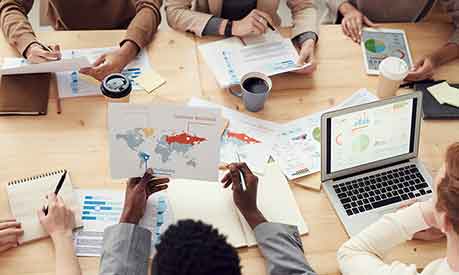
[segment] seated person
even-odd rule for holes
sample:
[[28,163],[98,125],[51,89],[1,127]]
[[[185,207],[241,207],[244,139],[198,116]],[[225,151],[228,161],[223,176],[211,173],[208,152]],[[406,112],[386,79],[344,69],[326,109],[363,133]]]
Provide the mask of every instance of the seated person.
[[459,274],[459,143],[455,143],[448,148],[444,167],[440,170],[433,187],[434,191],[432,200],[416,203],[395,213],[388,214],[344,244],[338,251],[338,259],[343,275],[368,274],[401,275],[417,275],[418,273],[415,265],[401,263],[397,261],[387,264],[383,262],[384,255],[391,249],[400,244],[413,238],[416,233],[428,229],[438,229],[446,235],[447,240],[446,257],[432,262],[419,274],[428,275],[440,275]]
[[[74,213],[66,207],[61,197],[57,197],[53,192],[48,195],[48,213],[46,216],[42,209],[37,210],[38,217],[37,217],[45,230],[50,236],[54,245],[56,260],[55,274],[77,275],[81,274],[80,266],[75,253],[73,238],[73,231],[75,220]],[[21,228],[21,224],[14,219],[10,219],[0,222],[0,252],[2,252],[19,246],[19,238],[24,232]]]
[[[157,251],[152,263],[152,274],[159,275],[194,275],[237,275],[241,274],[240,260],[236,251],[217,230],[206,224],[189,220],[184,220],[170,226],[161,237],[161,241],[156,247]],[[225,188],[232,186],[234,202],[254,230],[260,249],[267,260],[268,272],[273,275],[311,275],[315,274],[304,258],[302,244],[297,228],[292,226],[267,222],[262,213],[258,210],[256,201],[257,193],[258,179],[245,164],[231,164],[229,173],[221,180]],[[150,251],[151,235],[150,231],[137,225],[144,213],[147,199],[153,193],[167,188],[167,180],[153,178],[151,168],[143,177],[129,180],[126,191],[126,199],[123,212],[118,225],[111,226],[105,230],[104,237],[103,252],[100,265],[100,274],[134,275],[147,274]],[[241,191],[239,171],[243,172],[247,187],[247,191]]]
[[[126,35],[120,43],[119,48],[98,58],[91,68],[84,69],[82,72],[90,75],[97,79],[101,80],[110,73],[120,72],[129,62],[133,60],[139,51],[151,41],[161,20],[160,11],[162,0],[116,0],[111,1],[91,0],[48,0],[48,16],[52,23],[53,28],[57,30],[86,30],[109,29],[127,29]],[[7,41],[32,63],[39,63],[59,59],[61,55],[58,46],[49,48],[39,42],[27,18],[27,14],[33,6],[33,0],[1,0],[0,5],[0,24]]]
[[[371,27],[377,27],[373,22],[379,23],[412,22],[419,22],[433,9],[436,0],[426,0],[416,1],[412,0],[406,1],[392,0],[388,1],[380,0],[326,0],[329,8],[329,17],[323,21],[327,22],[341,24],[342,29],[344,34],[348,36],[356,43],[360,43],[362,27],[365,25]],[[439,0],[453,20],[454,31],[448,42],[441,46],[434,52],[418,60],[414,65],[406,79],[412,81],[427,79],[432,77],[436,68],[459,57],[459,0]]]
[[[189,31],[199,36],[210,35],[218,35],[227,37],[234,36],[242,37],[249,35],[259,35],[265,33],[268,29],[268,23],[276,25],[280,25],[281,20],[277,12],[279,4],[279,0],[244,0],[237,1],[221,0],[197,0],[192,10],[192,0],[165,0],[165,6],[168,23],[173,28],[182,31]],[[294,44],[300,51],[300,55],[299,66],[309,62],[313,65],[295,72],[307,74],[311,73],[315,70],[316,64],[314,58],[315,45],[318,39],[317,14],[314,0],[288,0],[287,3],[292,12],[294,24],[292,35]]]

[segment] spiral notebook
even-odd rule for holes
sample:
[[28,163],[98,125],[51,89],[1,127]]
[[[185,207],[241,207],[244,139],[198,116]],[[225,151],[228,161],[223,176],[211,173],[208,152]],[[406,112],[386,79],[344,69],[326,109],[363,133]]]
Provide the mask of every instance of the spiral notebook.
[[[54,191],[56,186],[65,170],[59,170],[51,172],[12,181],[7,184],[7,192],[11,211],[16,220],[21,223],[24,234],[19,240],[20,244],[44,238],[48,236],[40,224],[37,214],[37,209],[42,209],[46,202],[46,195]],[[68,172],[66,178],[58,195],[62,197],[66,206],[74,210],[76,227],[82,227],[81,212],[79,202],[77,195],[73,188]]]

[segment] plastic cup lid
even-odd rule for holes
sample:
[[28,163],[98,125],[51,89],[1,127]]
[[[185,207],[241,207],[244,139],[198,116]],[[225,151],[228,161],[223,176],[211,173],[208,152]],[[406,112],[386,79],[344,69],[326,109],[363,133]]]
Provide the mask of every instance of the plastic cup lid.
[[396,80],[397,81],[402,80],[408,75],[409,69],[408,71],[408,66],[405,61],[399,58],[395,57],[387,57],[380,63],[379,68],[380,74],[384,75],[383,76],[392,80]]
[[125,76],[121,74],[117,73],[108,75],[102,82],[101,85],[101,90],[104,95],[111,98],[121,98],[126,96],[129,95],[132,90],[132,84],[130,80]]

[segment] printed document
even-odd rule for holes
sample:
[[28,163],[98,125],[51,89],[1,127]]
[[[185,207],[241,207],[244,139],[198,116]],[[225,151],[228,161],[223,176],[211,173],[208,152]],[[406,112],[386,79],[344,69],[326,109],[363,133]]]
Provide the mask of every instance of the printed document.
[[[83,223],[83,228],[74,232],[74,239],[77,256],[98,257],[101,255],[102,251],[104,230],[108,227],[119,223],[119,221],[123,208],[125,193],[124,191],[88,189],[80,189],[78,192],[82,208],[81,212]],[[148,200],[144,216],[138,224],[152,232],[151,248],[151,255],[155,254],[155,246],[159,241],[161,235],[173,221],[173,215],[167,198],[163,192],[152,194]]]
[[219,139],[223,123],[220,111],[216,109],[189,107],[182,107],[171,105],[142,105],[114,103],[108,106],[108,120],[111,176],[116,179],[142,176],[147,168],[152,168],[156,175],[180,178],[214,181],[218,179],[219,151]]
[[226,164],[238,162],[237,153],[242,162],[246,162],[253,171],[258,174],[263,174],[271,152],[277,133],[280,129],[280,125],[274,122],[258,119],[233,110],[229,108],[196,98],[192,98],[187,105],[196,107],[219,108],[222,112],[222,116],[229,121],[229,125],[223,134],[221,139],[220,160]]
[[282,38],[277,32],[272,32],[259,37],[250,37],[241,39],[234,37],[206,44],[199,46],[200,51],[206,62],[214,74],[219,85],[224,88],[239,84],[242,76],[247,73],[252,72],[260,72],[270,76],[304,68],[310,65],[298,66],[297,63],[299,56],[290,39]]
[[81,56],[76,57],[68,56],[63,56],[62,60],[53,61],[37,64],[30,63],[27,59],[23,58],[9,57],[4,58],[2,66],[0,70],[0,75],[28,74],[41,73],[53,73],[67,71],[78,70],[82,68],[88,67],[92,66],[90,62],[87,57]]
[[[93,96],[102,95],[100,88],[100,82],[88,76],[79,73],[78,70],[68,70],[65,72],[60,72],[56,74],[58,89],[60,98],[78,97],[85,96]],[[148,54],[145,50],[141,50],[134,60],[132,61],[120,72],[132,81],[134,91],[144,90],[134,81],[144,73],[151,70],[151,66],[149,62]],[[116,49],[116,47],[110,47],[108,48],[91,48],[67,50],[62,51],[63,58],[87,58],[91,64],[99,57],[104,54]]]

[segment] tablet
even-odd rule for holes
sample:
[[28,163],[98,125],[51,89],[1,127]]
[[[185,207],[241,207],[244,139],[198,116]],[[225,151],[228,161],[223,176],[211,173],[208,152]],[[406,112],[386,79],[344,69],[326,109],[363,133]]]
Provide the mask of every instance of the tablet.
[[379,65],[381,61],[387,57],[391,56],[400,58],[406,62],[410,69],[413,65],[412,59],[407,40],[406,34],[403,30],[393,29],[383,29],[363,28],[362,33],[361,45],[363,54],[363,57],[367,74],[372,75],[379,75]]

